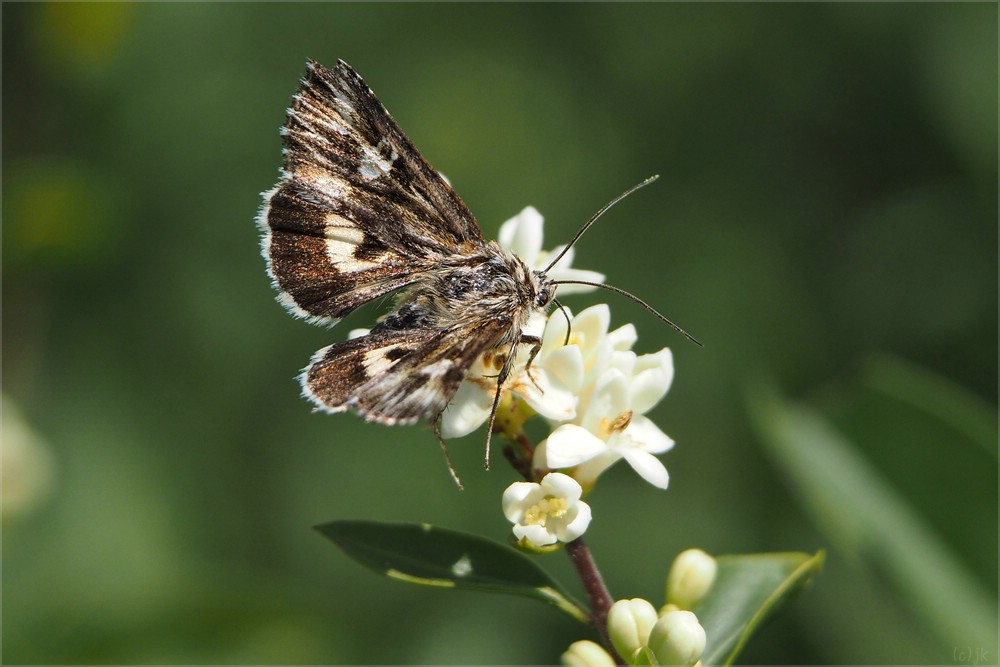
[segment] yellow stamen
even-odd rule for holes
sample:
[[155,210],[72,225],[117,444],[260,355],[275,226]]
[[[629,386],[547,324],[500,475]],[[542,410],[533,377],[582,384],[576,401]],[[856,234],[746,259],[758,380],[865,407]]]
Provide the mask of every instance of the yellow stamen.
[[547,496],[528,509],[524,515],[524,523],[531,525],[537,525],[546,526],[549,519],[558,519],[563,517],[568,511],[568,504],[565,498],[560,498],[551,496]]

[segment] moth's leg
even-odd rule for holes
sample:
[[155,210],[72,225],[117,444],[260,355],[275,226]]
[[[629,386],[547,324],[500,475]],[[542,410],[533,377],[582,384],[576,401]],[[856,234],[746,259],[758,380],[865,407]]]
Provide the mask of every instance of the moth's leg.
[[531,369],[532,362],[540,351],[541,345],[541,337],[530,335],[522,335],[519,341],[520,344],[530,344],[531,346],[528,359],[525,366],[525,371],[528,377],[540,392],[544,393],[532,374]]
[[490,413],[488,422],[487,435],[485,446],[484,463],[484,470],[489,470],[490,452],[491,440],[498,407],[500,400],[502,389],[502,380],[500,379],[503,374],[501,371],[501,375],[497,376],[498,380],[495,394]]
[[459,490],[465,490],[455,468],[451,460],[447,445],[441,434],[440,427],[443,414],[439,413],[432,421],[432,427],[437,440],[442,450],[448,470],[459,489]]
[[[516,354],[516,349],[517,341],[511,347],[510,351],[498,373],[496,377],[497,381],[496,389],[489,416],[484,461],[484,469],[489,470],[490,449],[491,439],[494,428],[496,418],[496,414],[501,397],[504,382],[510,374]],[[537,339],[537,337],[531,337]]]

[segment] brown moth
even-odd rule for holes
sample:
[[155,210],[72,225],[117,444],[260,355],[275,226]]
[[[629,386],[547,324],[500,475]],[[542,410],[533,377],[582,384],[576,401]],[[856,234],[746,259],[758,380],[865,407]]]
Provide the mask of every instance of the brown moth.
[[[365,335],[319,349],[300,377],[303,393],[318,409],[332,413],[353,410],[368,420],[386,424],[408,424],[424,419],[438,420],[477,357],[489,350],[538,343],[521,332],[531,313],[552,303],[558,283],[546,275],[562,253],[543,270],[534,270],[494,241],[485,241],[473,214],[438,172],[428,164],[358,74],[342,60],[331,70],[311,60],[282,127],[284,166],[279,183],[265,197],[258,218],[264,256],[280,302],[294,314],[315,323],[332,325],[364,303],[389,294],[395,297],[394,308]],[[509,353],[498,373],[491,426],[505,378],[509,375],[515,354]],[[605,206],[577,234],[574,241],[612,204],[653,179],[648,179]]]

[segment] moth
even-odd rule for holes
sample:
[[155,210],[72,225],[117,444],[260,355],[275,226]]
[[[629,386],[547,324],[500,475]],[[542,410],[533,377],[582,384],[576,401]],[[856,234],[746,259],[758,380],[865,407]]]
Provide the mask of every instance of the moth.
[[[475,360],[486,351],[539,343],[521,331],[532,313],[553,303],[559,282],[546,274],[563,255],[556,256],[545,270],[534,270],[494,241],[485,241],[476,219],[445,179],[425,160],[359,75],[342,60],[331,70],[311,60],[282,127],[284,164],[278,184],[266,194],[258,217],[263,253],[279,301],[295,315],[317,324],[332,325],[363,304],[391,295],[394,307],[366,335],[330,345],[316,352],[300,377],[303,395],[322,411],[337,413],[352,410],[370,421],[393,425],[438,420]],[[515,357],[511,348],[498,372],[490,426]],[[653,179],[648,179],[606,205],[577,234],[573,242],[612,204]],[[598,284],[626,295],[653,309],[625,291]]]

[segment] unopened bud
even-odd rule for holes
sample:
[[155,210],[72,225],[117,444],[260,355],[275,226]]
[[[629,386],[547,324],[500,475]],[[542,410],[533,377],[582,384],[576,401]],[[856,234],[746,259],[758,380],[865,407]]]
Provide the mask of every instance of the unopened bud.
[[610,638],[618,653],[627,661],[631,661],[633,655],[646,644],[651,631],[657,620],[656,610],[650,602],[640,598],[616,601],[609,611],[608,618],[608,629]]
[[601,646],[592,641],[582,640],[573,643],[561,657],[561,663],[567,667],[615,667],[615,661]]
[[715,579],[717,571],[717,564],[714,558],[700,549],[689,549],[678,554],[671,567],[668,577],[666,595],[667,602],[676,605],[680,608],[690,610],[704,597],[711,587]]
[[707,639],[705,631],[698,621],[696,615],[689,611],[673,611],[661,617],[654,626],[649,636],[648,645],[654,654],[659,665],[676,665],[691,667],[700,659],[705,649]]

